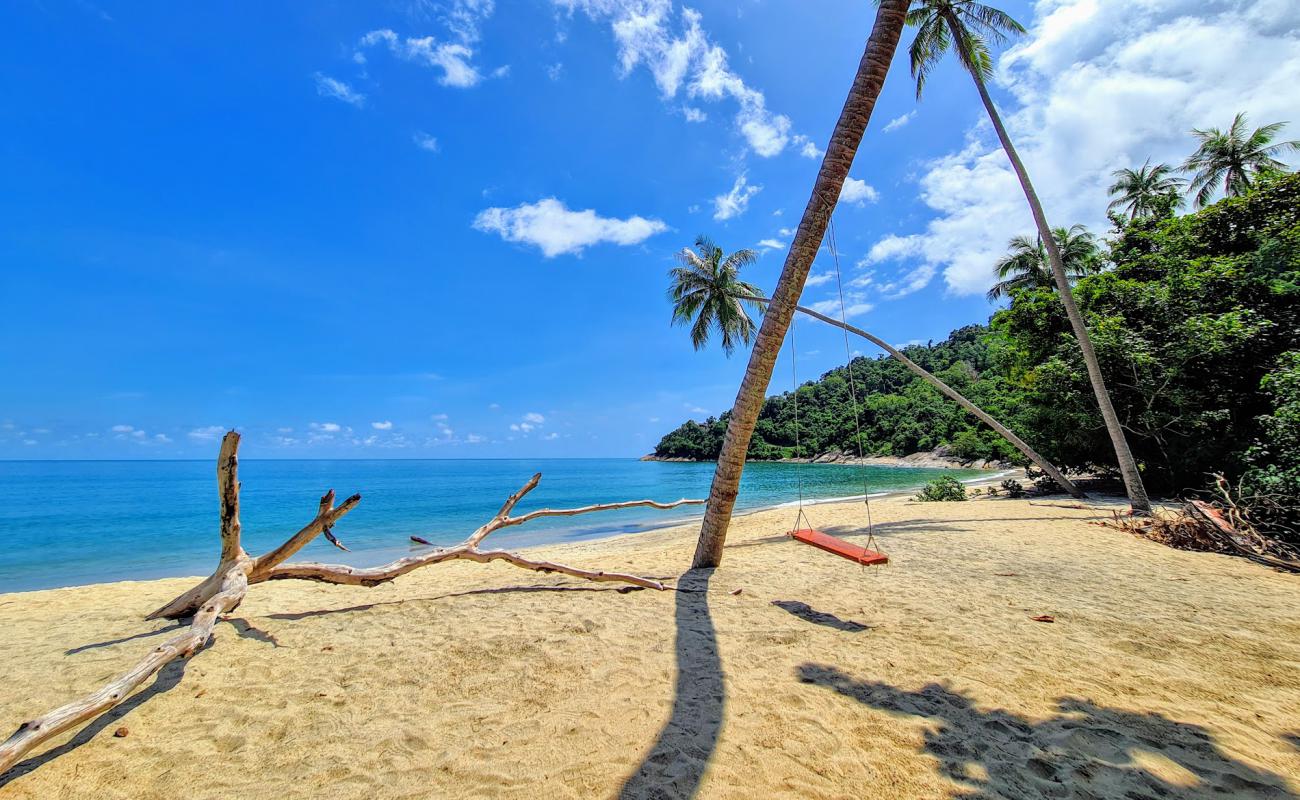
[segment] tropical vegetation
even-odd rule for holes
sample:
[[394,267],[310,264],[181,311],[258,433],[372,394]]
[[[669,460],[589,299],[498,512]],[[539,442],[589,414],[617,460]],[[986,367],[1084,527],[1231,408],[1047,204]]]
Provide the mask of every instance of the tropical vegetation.
[[730,357],[738,344],[750,345],[758,329],[745,307],[760,308],[759,304],[745,298],[760,295],[760,289],[739,279],[740,270],[754,262],[758,255],[751,249],[742,249],[727,255],[709,237],[701,236],[695,240],[695,249],[685,248],[676,255],[679,265],[670,271],[669,299],[673,304],[673,325],[690,325],[691,340],[697,350],[706,346],[713,331],[717,333],[725,353]]
[[1200,141],[1200,147],[1183,163],[1183,170],[1193,173],[1187,191],[1195,193],[1195,203],[1198,208],[1205,206],[1221,185],[1225,197],[1243,196],[1261,176],[1286,170],[1286,165],[1277,159],[1280,154],[1300,150],[1300,141],[1273,142],[1276,136],[1286,124],[1281,122],[1267,124],[1248,133],[1246,113],[1237,113],[1227,131],[1214,128],[1192,130],[1193,135]]
[[[1226,198],[1194,214],[1123,219],[1098,252],[1102,270],[1081,278],[1074,287],[1080,310],[1093,334],[1098,361],[1148,484],[1161,493],[1174,494],[1206,488],[1212,474],[1223,473],[1244,495],[1268,498],[1274,521],[1292,518],[1300,504],[1300,175],[1263,176],[1243,196]],[[901,352],[1029,440],[1049,460],[1070,472],[1117,473],[1111,443],[1101,420],[1059,293],[1050,287],[1011,288],[1009,306],[993,315],[988,324],[962,327],[941,342],[903,348]],[[962,458],[1021,462],[1022,456],[999,435],[976,421],[893,358],[853,359],[865,450],[873,454],[902,455],[943,446]],[[770,396],[762,406],[748,450],[749,458],[774,459],[853,450],[855,429],[846,367],[839,367],[797,388],[801,450],[795,450],[793,392]],[[664,436],[654,451],[657,456],[711,459],[719,454],[730,415],[686,423]]]
[[987,88],[992,72],[990,45],[1004,43],[1011,35],[1024,33],[1023,26],[1006,13],[974,0],[915,0],[906,20],[918,30],[909,52],[912,74],[916,81],[917,99],[921,96],[928,75],[949,51],[954,52],[959,62],[972,78],[995,132],[1023,190],[1073,334],[1082,353],[1083,362],[1134,512],[1147,513],[1151,510],[1147,493],[1121,421],[1117,415],[1083,317],[1071,292],[1070,276],[1034,187]]
[[[1008,245],[1008,254],[996,263],[994,270],[999,280],[987,293],[988,299],[996,301],[1009,295],[1014,288],[1055,288],[1055,281],[1042,240],[1021,235],[1012,238]],[[1068,229],[1055,227],[1053,234],[1071,283],[1098,270],[1100,265],[1098,244],[1095,236],[1083,226],[1075,224]]]

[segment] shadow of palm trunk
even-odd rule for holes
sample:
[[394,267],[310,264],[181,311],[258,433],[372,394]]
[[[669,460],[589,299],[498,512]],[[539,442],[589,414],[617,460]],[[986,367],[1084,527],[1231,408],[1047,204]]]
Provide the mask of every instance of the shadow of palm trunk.
[[646,798],[690,798],[696,794],[715,749],[720,734],[725,698],[722,669],[715,628],[709,611],[708,588],[712,573],[711,568],[686,571],[679,581],[675,599],[676,653],[675,693],[671,715],[643,761],[622,787],[618,797],[627,800]]

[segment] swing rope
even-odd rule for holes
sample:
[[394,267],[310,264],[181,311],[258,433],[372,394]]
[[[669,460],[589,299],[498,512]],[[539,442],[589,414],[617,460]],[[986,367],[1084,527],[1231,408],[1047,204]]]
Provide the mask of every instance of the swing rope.
[[[847,328],[841,328],[845,345],[846,359],[846,366],[852,406],[854,411],[855,438],[863,485],[863,496],[868,525],[867,549],[875,549],[874,528],[870,503],[870,492],[866,465],[861,463],[864,459],[864,451],[860,419],[860,413],[853,371],[852,351]],[[834,264],[837,283],[837,288],[841,306],[841,323],[847,325],[847,313],[833,218],[828,219],[829,246]]]
[[[790,354],[792,381],[792,403],[794,422],[795,458],[803,457],[800,431],[798,401],[798,378],[796,332],[796,315],[791,318],[789,330]],[[852,351],[847,329],[842,328],[846,354],[846,366],[855,426],[855,440],[859,462],[864,460],[865,452],[863,447],[859,405],[852,365]],[[828,244],[834,264],[841,310],[841,323],[846,323],[847,312],[833,218],[828,221]],[[868,550],[875,550],[874,528],[870,504],[870,490],[866,466],[861,464],[864,503],[866,508],[868,537],[866,546]],[[799,531],[801,521],[813,528],[804,510],[804,496],[801,469],[796,468],[795,472],[798,495],[796,519],[793,530]]]

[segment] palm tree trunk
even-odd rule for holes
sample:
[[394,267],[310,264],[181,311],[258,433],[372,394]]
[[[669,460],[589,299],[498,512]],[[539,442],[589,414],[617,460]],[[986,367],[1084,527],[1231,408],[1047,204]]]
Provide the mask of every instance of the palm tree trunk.
[[733,409],[716,469],[693,561],[692,568],[711,568],[719,565],[749,446],[779,352],[810,269],[868,123],[899,42],[910,0],[880,0],[875,21],[852,85],[826,151],[811,196],[802,217],[752,351]]
[[[973,403],[932,374],[914,362],[888,343],[864,330],[840,321],[803,306],[796,306],[796,311],[869,340],[921,378],[987,425],[1009,442],[1071,495],[1078,499],[1086,499],[1087,495],[1061,473],[1056,467],[1035,451],[1019,437]],[[759,302],[770,302],[765,298],[751,298]]]
[[[1114,449],[1133,513],[1150,514],[1151,506],[1141,476],[1105,384],[1100,365],[1081,314],[1075,301],[1059,249],[1047,221],[1040,201],[980,75],[972,71],[973,78],[993,126],[1022,187],[1054,275],[1059,295],[1083,354],[1089,378]],[[956,43],[962,41],[957,21],[949,17],[948,22]]]

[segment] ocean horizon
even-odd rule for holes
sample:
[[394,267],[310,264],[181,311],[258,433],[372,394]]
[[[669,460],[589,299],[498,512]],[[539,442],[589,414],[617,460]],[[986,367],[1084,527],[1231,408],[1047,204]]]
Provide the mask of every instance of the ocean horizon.
[[[541,484],[520,504],[520,511],[642,499],[706,498],[714,469],[712,462],[651,462],[635,458],[469,459],[244,459],[240,460],[241,517],[245,547],[253,555],[275,546],[313,518],[320,495],[332,487],[340,499],[359,492],[363,501],[334,530],[351,552],[341,552],[319,538],[294,559],[374,566],[422,549],[408,538],[416,534],[439,546],[457,543],[496,512],[505,498],[536,472],[542,472]],[[211,459],[0,460],[0,484],[8,501],[0,509],[0,594],[103,582],[208,574],[215,564],[218,550],[215,462]],[[861,496],[865,487],[871,494],[911,489],[942,473],[963,479],[988,474],[977,470],[752,462],[747,466],[736,508],[741,513],[795,502],[801,487],[807,501]],[[700,517],[702,506],[685,506],[666,511],[642,507],[574,517],[542,519],[492,535],[490,545],[511,548],[596,538],[655,529]]]

